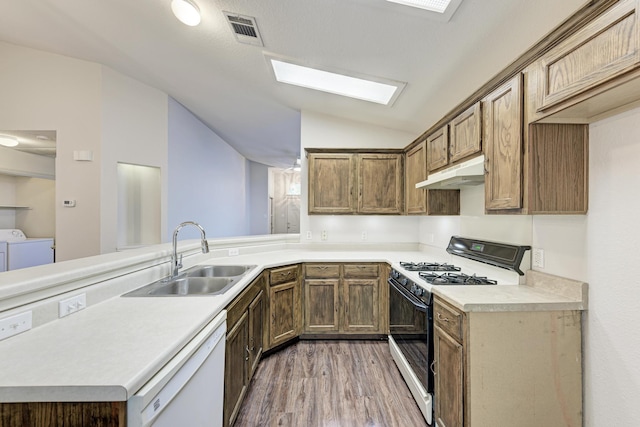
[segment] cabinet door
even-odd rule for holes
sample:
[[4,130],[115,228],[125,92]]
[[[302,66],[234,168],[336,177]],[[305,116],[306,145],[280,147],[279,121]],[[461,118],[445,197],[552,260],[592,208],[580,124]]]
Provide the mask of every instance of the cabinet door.
[[309,181],[308,185],[309,201],[308,214],[333,214],[356,213],[356,197],[355,193],[356,183],[356,158],[354,154],[327,154],[311,153],[309,157]]
[[309,333],[324,332],[337,332],[339,329],[339,291],[340,279],[310,279],[305,281],[305,332]]
[[248,361],[249,357],[248,348],[248,333],[249,329],[248,320],[248,314],[246,311],[244,314],[226,335],[225,359],[224,402],[224,426],[231,426],[236,418],[247,390],[248,380]]
[[449,158],[450,162],[455,162],[480,152],[481,150],[481,103],[478,102],[455,118],[449,125],[450,132],[449,151],[450,149]]
[[374,333],[379,331],[380,306],[379,295],[380,279],[343,279],[343,303],[342,330],[345,332],[370,332]]
[[434,392],[436,405],[435,410],[436,421],[439,427],[463,427],[463,346],[457,342],[442,330],[436,326],[434,329],[434,354],[436,374],[435,377],[435,388]]
[[522,84],[522,75],[518,75],[493,92],[483,100],[485,157],[485,210],[518,209],[522,207],[523,152],[522,135],[522,105],[523,101]]
[[540,110],[549,109],[638,67],[640,60],[640,24],[638,20],[638,0],[621,0],[603,14],[553,48],[550,52],[541,59],[542,73],[541,83],[542,103]]
[[269,288],[270,297],[270,332],[269,336],[270,348],[282,343],[297,336],[300,312],[300,299],[298,282],[291,282],[273,286]]
[[416,189],[414,185],[427,179],[426,158],[426,141],[422,141],[406,153],[405,170],[405,181],[406,185],[405,192],[406,214],[419,214],[426,213],[426,189]]
[[401,154],[359,154],[358,159],[358,175],[359,181],[358,212],[366,214],[402,214],[404,196],[403,189],[404,174],[402,164],[403,158]]
[[448,127],[445,125],[439,130],[427,137],[427,168],[429,173],[447,165],[449,163],[448,152],[449,148],[448,135]]
[[249,318],[249,357],[248,382],[251,379],[257,367],[263,351],[263,340],[264,306],[264,292],[262,290],[255,298],[249,306],[248,312]]

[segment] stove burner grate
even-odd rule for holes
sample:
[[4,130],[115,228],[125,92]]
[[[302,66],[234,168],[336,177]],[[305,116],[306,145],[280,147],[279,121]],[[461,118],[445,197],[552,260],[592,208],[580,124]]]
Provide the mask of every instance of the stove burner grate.
[[497,281],[486,278],[488,277],[476,276],[475,274],[471,276],[461,273],[450,273],[438,274],[431,272],[420,272],[419,276],[428,283],[434,285],[497,285]]
[[418,263],[408,262],[400,262],[400,265],[405,269],[409,271],[460,271],[461,268],[450,264],[444,263],[434,263],[422,262]]

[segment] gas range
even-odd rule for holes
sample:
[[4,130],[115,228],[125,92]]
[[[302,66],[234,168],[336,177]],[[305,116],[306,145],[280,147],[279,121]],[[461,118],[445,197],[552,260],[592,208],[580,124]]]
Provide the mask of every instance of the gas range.
[[[446,250],[449,254],[459,256],[459,266],[447,263],[423,262],[402,262],[391,271],[388,279],[389,289],[389,346],[392,354],[428,422],[432,421],[432,407],[434,388],[434,375],[430,368],[434,360],[433,321],[433,286],[448,285],[490,285],[505,284],[512,281],[512,276],[521,277],[520,264],[525,251],[531,248],[527,246],[518,246],[453,236]],[[505,271],[509,278],[505,280]]]

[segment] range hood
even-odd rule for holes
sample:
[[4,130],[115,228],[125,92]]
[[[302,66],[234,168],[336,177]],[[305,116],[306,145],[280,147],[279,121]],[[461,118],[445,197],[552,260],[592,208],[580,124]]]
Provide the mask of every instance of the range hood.
[[416,188],[441,189],[458,189],[465,186],[482,184],[484,181],[484,155],[482,155],[456,165],[439,172],[429,175],[428,179],[416,184]]

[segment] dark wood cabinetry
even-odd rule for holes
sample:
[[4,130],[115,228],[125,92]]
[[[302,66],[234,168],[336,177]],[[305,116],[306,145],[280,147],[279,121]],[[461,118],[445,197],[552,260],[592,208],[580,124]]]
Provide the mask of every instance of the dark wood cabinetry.
[[450,136],[449,145],[449,163],[455,163],[470,157],[481,153],[482,149],[482,142],[481,125],[482,121],[481,104],[479,101],[460,114],[449,123]]
[[485,166],[485,209],[489,211],[494,210],[517,209],[522,208],[523,150],[522,134],[523,106],[522,75],[517,76],[489,94],[483,101],[484,120]]
[[446,125],[437,130],[427,137],[427,168],[429,174],[448,165],[449,163],[449,151],[448,126]]
[[416,188],[416,184],[427,179],[426,151],[426,139],[419,143],[409,147],[406,152],[405,157],[405,212],[409,215],[417,214],[438,215],[459,215],[460,211],[460,194],[459,190],[429,190],[422,188]]
[[305,334],[348,334],[352,333],[363,334],[378,334],[383,333],[383,325],[385,317],[380,307],[386,307],[386,292],[383,293],[381,277],[385,268],[380,264],[314,264],[305,264],[305,278],[304,282],[305,298],[304,307],[305,315],[304,330]]
[[298,336],[300,332],[302,320],[301,316],[300,271],[300,265],[292,265],[268,270],[269,284],[269,320],[268,349],[272,348]]
[[309,181],[309,214],[402,214],[404,207],[404,177],[402,153],[398,150],[367,152],[352,150],[341,150],[337,152],[327,152],[323,150],[308,149]]
[[227,331],[225,353],[224,403],[223,410],[224,414],[223,425],[228,426],[233,425],[246,393],[250,382],[262,354],[263,346],[264,302],[264,278],[262,275],[251,284],[227,308]]
[[308,190],[309,198],[308,214],[351,214],[356,212],[357,204],[355,195],[356,181],[356,157],[350,153],[315,153],[308,156],[309,178]]
[[26,402],[24,403],[0,403],[0,426],[5,427],[50,427],[54,426],[75,427],[97,426],[110,427],[126,427],[126,402]]

